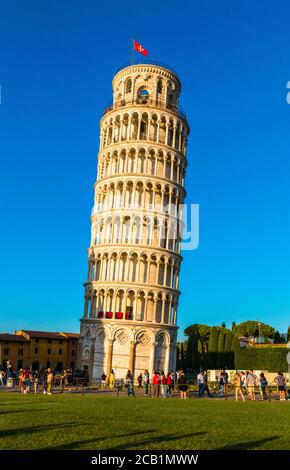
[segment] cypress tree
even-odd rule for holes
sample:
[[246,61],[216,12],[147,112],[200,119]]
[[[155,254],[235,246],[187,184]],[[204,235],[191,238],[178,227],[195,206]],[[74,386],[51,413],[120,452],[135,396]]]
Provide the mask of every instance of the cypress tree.
[[287,342],[289,342],[290,340],[290,327],[289,325],[287,332]]
[[181,342],[180,349],[180,368],[184,368],[184,346],[183,342]]
[[224,331],[220,331],[218,341],[218,354],[217,361],[219,368],[221,368],[225,367],[225,335]]
[[198,335],[196,334],[193,335],[192,350],[192,369],[194,370],[198,370],[200,363],[199,365],[200,360],[199,362],[198,342]]
[[225,334],[225,340],[224,351],[226,352],[230,352],[231,350],[231,348],[233,336],[232,332],[229,330],[227,330]]
[[181,368],[180,363],[180,350],[179,343],[177,343],[176,348],[176,369],[179,370]]
[[233,333],[236,326],[236,324],[234,320],[232,323],[232,331]]
[[233,336],[232,338],[231,351],[235,351],[234,352],[238,350],[239,348],[240,350],[240,342],[238,337],[234,335]]
[[198,368],[199,357],[198,350],[198,339],[197,334],[192,333],[189,337],[187,343],[186,363],[186,367],[194,369]]
[[225,333],[222,331],[220,331],[218,339],[218,352],[220,353],[224,353],[225,351]]
[[211,369],[215,369],[217,366],[217,362],[218,342],[218,331],[216,327],[212,327],[210,331],[210,334],[208,348],[208,367]]

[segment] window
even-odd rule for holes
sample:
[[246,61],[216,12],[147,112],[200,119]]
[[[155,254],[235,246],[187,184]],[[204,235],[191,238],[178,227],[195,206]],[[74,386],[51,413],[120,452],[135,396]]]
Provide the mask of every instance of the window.
[[62,355],[62,349],[59,349],[59,355]]
[[64,342],[61,340],[59,340],[59,344],[62,344]]
[[35,339],[35,343],[39,343],[39,339]]
[[18,370],[22,369],[23,365],[23,361],[22,360],[18,360]]
[[72,341],[72,345],[75,345],[75,341]]
[[50,340],[48,340],[48,344],[51,344],[53,342]]
[[48,353],[50,356],[51,352],[51,348],[48,348]]
[[46,368],[50,368],[51,364],[50,361],[47,361]]
[[8,356],[9,354],[9,348],[5,347],[7,348],[4,348],[3,352],[4,356]]
[[128,93],[131,93],[132,89],[132,80],[130,79],[129,78],[126,82],[125,91],[126,95]]
[[72,356],[75,356],[75,351],[73,349],[71,352]]
[[35,348],[34,353],[37,354],[38,354],[38,348]]
[[23,348],[19,348],[18,353],[19,356],[23,356]]
[[161,78],[159,81],[158,79],[157,86],[157,93],[162,94],[162,88],[163,90],[162,82]]
[[149,93],[147,89],[143,87],[142,87],[138,90],[138,94],[137,98],[139,103],[146,104],[148,101],[149,97]]

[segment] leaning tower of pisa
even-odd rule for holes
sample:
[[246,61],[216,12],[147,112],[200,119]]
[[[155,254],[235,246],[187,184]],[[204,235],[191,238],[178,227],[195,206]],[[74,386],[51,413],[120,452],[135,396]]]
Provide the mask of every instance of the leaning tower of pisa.
[[84,312],[81,321],[81,338],[79,344],[79,366],[87,368],[92,382],[113,368],[117,378],[124,378],[129,368],[135,376],[146,369],[152,374],[154,369],[168,371],[175,370],[177,326],[177,311],[179,294],[178,281],[181,262],[180,249],[180,211],[185,197],[184,182],[186,167],[186,147],[189,128],[186,118],[178,104],[181,86],[178,76],[167,66],[146,63],[131,65],[123,68],[113,77],[113,101],[104,111],[100,124],[100,148],[98,156],[98,168],[91,222],[91,242],[88,252],[88,275],[85,284]]

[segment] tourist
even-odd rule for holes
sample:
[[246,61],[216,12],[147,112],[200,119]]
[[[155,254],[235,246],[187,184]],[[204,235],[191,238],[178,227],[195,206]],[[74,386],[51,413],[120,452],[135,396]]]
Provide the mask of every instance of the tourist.
[[247,393],[247,388],[246,373],[243,371],[240,372],[241,377],[241,381],[242,389],[243,393]]
[[42,384],[42,388],[43,394],[46,394],[47,392],[47,373],[43,368],[40,372],[40,383]]
[[168,392],[171,397],[173,396],[172,385],[172,377],[170,373],[168,373],[166,378],[167,380],[167,382]]
[[145,370],[143,376],[143,382],[145,386],[145,394],[143,394],[147,397],[148,397],[149,391],[150,378],[148,370]]
[[163,398],[167,398],[167,378],[163,371],[162,370],[161,377],[161,393]]
[[25,387],[24,392],[25,394],[30,392],[31,379],[32,379],[31,371],[29,367],[27,367],[24,373],[25,379]]
[[0,387],[2,388],[4,386],[4,382],[5,372],[2,370],[0,370]]
[[139,390],[140,388],[142,389],[143,384],[142,386],[143,379],[142,374],[143,373],[140,373],[137,378],[138,386]]
[[26,382],[24,370],[20,369],[19,374],[19,389],[20,393],[24,393],[26,387],[25,380]]
[[236,371],[233,377],[233,381],[235,389],[235,400],[238,401],[238,397],[239,395],[241,396],[243,401],[245,401],[245,398],[242,389],[242,379],[241,374],[237,371]]
[[209,389],[208,382],[208,376],[207,371],[205,371],[203,372],[204,384],[204,392],[206,391],[208,395],[209,398],[213,397],[212,396]]
[[219,379],[220,392],[220,396],[223,397],[225,396],[225,381],[224,372],[221,372]]
[[64,368],[63,373],[61,377],[61,392],[62,394],[64,390],[67,390],[68,384],[67,370],[65,369]]
[[204,382],[204,376],[202,372],[201,372],[197,375],[197,379],[198,389],[199,398],[202,398],[204,395],[204,389],[205,391]]
[[135,397],[133,382],[133,378],[132,374],[130,370],[128,370],[125,379],[125,381],[128,394],[128,397],[132,396]]
[[188,385],[188,381],[183,371],[181,371],[179,372],[178,385],[178,389],[180,393],[180,398],[182,399],[186,399],[187,397]]
[[283,372],[278,371],[278,375],[276,376],[274,380],[277,384],[280,400],[281,401],[286,401],[286,379],[282,373]]
[[224,392],[226,397],[228,392],[229,377],[228,372],[227,374],[226,370],[223,370],[224,384]]
[[246,377],[248,391],[250,399],[253,401],[257,400],[256,399],[255,390],[255,386],[256,386],[258,382],[258,378],[257,377],[254,373],[252,369],[251,368],[247,374],[247,379]]
[[38,390],[39,382],[39,372],[38,370],[33,372],[32,381],[33,379],[34,394],[37,394]]
[[106,384],[106,379],[107,377],[104,371],[103,374],[101,376],[101,380],[102,388],[105,388]]
[[170,374],[170,378],[171,382],[170,387],[170,392],[171,396],[174,396],[174,392],[176,377],[176,375],[174,371],[173,370]]
[[49,367],[47,370],[47,393],[48,395],[52,395],[53,387],[53,373],[51,369]]
[[176,381],[177,379],[176,374],[173,370],[170,375],[171,375],[171,383],[172,395],[174,394],[174,390]]
[[262,399],[263,400],[267,400],[266,388],[268,384],[268,382],[264,374],[265,373],[260,373],[259,380],[259,384],[260,392]]
[[154,398],[158,398],[159,396],[160,377],[159,373],[156,371],[155,370],[152,382],[153,386],[153,396]]
[[111,389],[115,388],[116,380],[115,374],[113,368],[110,373],[109,380],[109,385]]

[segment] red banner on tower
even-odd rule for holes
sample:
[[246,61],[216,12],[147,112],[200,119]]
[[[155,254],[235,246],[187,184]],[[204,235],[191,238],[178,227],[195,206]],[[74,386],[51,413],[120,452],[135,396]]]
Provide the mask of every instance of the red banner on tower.
[[134,50],[135,50],[142,54],[146,56],[148,55],[148,51],[140,44],[137,41],[133,40],[134,44]]

